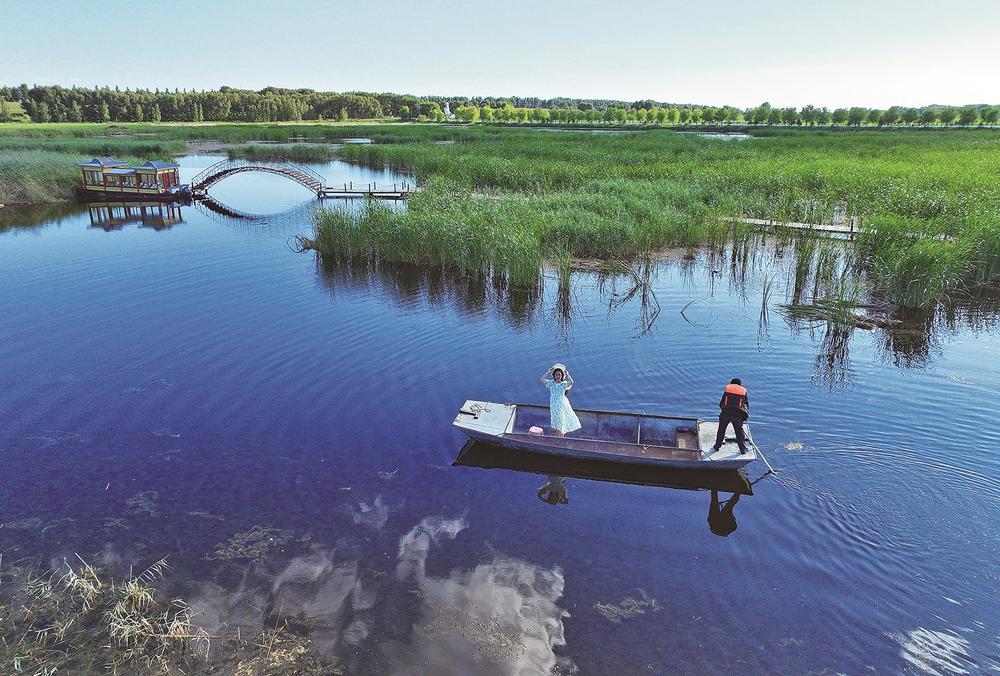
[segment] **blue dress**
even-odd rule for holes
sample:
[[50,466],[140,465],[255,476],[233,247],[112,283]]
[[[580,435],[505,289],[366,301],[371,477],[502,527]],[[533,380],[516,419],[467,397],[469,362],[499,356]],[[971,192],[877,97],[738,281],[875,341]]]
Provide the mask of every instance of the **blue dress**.
[[550,392],[550,405],[551,425],[553,429],[557,429],[565,434],[580,429],[581,424],[565,394],[570,385],[567,381],[557,382],[546,378],[545,383]]

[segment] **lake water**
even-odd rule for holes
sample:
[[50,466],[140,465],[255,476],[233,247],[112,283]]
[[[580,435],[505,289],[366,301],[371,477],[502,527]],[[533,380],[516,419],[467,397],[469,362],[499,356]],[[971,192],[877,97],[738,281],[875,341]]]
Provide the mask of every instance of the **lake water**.
[[[1000,379],[1000,304],[990,295],[958,301],[891,330],[848,331],[788,324],[774,306],[789,299],[790,255],[771,252],[760,270],[730,265],[730,252],[667,259],[652,271],[652,289],[661,312],[648,327],[639,295],[627,300],[628,281],[578,272],[567,299],[550,273],[536,295],[421,268],[325,261],[291,250],[288,238],[310,230],[308,191],[278,176],[243,174],[213,186],[212,195],[236,211],[280,215],[252,222],[186,206],[173,214],[147,214],[147,222],[103,223],[83,206],[43,213],[0,209],[0,546],[4,562],[55,564],[75,553],[120,572],[168,556],[173,569],[165,584],[192,604],[199,624],[217,635],[251,634],[278,617],[299,618],[317,650],[350,673],[450,674],[619,673],[982,673],[1000,670],[1000,441],[994,392]],[[555,361],[567,362],[575,379],[574,406],[714,417],[723,383],[739,375],[750,390],[755,439],[779,473],[757,482],[732,510],[739,527],[724,538],[710,532],[710,493],[568,478],[569,505],[551,506],[535,498],[546,477],[524,472],[451,466],[464,441],[449,425],[464,399],[546,402],[538,377]],[[404,180],[401,174],[334,163],[314,167],[335,183]],[[768,323],[761,319],[763,274],[775,281]],[[219,158],[193,155],[181,160],[186,178]]]

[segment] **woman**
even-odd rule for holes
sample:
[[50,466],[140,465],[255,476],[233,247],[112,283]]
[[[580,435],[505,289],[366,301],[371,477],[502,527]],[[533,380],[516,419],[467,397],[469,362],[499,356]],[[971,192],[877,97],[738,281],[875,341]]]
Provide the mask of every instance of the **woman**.
[[561,437],[568,433],[581,428],[581,423],[572,408],[566,394],[573,387],[573,380],[564,364],[556,363],[541,377],[541,383],[549,389],[550,395],[550,405],[551,425],[555,435]]

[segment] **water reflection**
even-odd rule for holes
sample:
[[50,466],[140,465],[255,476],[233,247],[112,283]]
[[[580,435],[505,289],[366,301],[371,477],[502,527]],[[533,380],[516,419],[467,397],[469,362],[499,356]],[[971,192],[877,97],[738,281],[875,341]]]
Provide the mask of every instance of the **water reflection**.
[[373,257],[343,257],[328,255],[316,255],[317,275],[332,295],[343,289],[367,288],[385,293],[403,306],[426,303],[431,306],[449,305],[471,315],[492,311],[517,327],[527,327],[537,318],[543,295],[541,286],[525,288],[510,286],[505,276],[485,272],[467,273],[444,267],[389,262]]
[[184,222],[181,204],[173,202],[95,202],[87,205],[91,228],[109,231],[122,229],[126,224],[137,224],[141,227],[147,227],[157,230],[164,230]]
[[428,516],[400,536],[393,570],[386,570],[384,553],[366,547],[364,541],[345,539],[332,547],[314,545],[275,570],[265,561],[240,567],[226,565],[216,572],[217,581],[199,585],[192,591],[190,604],[198,627],[217,639],[216,652],[228,641],[253,641],[281,623],[307,635],[310,650],[339,673],[440,674],[550,674],[559,668],[573,669],[571,662],[554,651],[565,643],[563,620],[568,614],[559,605],[565,584],[561,571],[500,554],[466,569],[454,569],[442,576],[429,572],[428,561],[434,549],[454,540],[470,526],[465,517]]
[[568,493],[563,477],[556,475],[550,475],[547,482],[537,491],[537,496],[542,502],[552,505],[569,504]]
[[708,517],[709,528],[712,533],[719,536],[726,537],[737,529],[737,524],[734,513],[734,509],[740,498],[740,493],[733,493],[728,500],[720,501],[718,490],[712,488]]
[[253,213],[241,210],[210,196],[206,196],[193,203],[194,208],[201,214],[213,221],[227,226],[250,232],[268,229],[272,233],[299,234],[309,228],[313,213],[320,205],[319,201],[314,199],[306,200],[282,211],[268,214]]
[[35,230],[75,218],[85,210],[85,206],[74,202],[59,202],[51,204],[16,205],[8,204],[0,208],[0,233],[12,230]]
[[[452,464],[458,466],[492,469],[504,469],[547,476],[547,481],[537,492],[538,499],[552,505],[568,504],[568,491],[564,481],[568,477],[583,479],[678,489],[711,491],[708,520],[710,531],[717,535],[726,536],[736,530],[736,521],[733,511],[741,495],[753,495],[752,486],[743,470],[702,470],[644,466],[633,466],[599,460],[587,460],[524,452],[512,452],[508,449],[478,441],[467,441]],[[720,500],[720,492],[732,494],[725,500]]]
[[385,261],[375,256],[344,256],[316,254],[317,275],[333,295],[339,290],[365,288],[387,295],[404,307],[420,304],[454,307],[472,316],[488,312],[495,314],[515,328],[527,328],[536,323],[545,321],[545,296],[551,294],[551,311],[558,331],[557,343],[570,342],[572,324],[581,312],[575,293],[580,280],[593,281],[596,295],[607,304],[609,316],[626,307],[639,308],[636,338],[651,333],[661,309],[652,288],[656,265],[649,261],[640,264],[638,271],[625,264],[592,270],[572,271],[566,266],[556,270],[553,285],[547,287],[541,274],[537,284],[526,286],[511,285],[507,276],[496,270],[463,271],[448,267]]

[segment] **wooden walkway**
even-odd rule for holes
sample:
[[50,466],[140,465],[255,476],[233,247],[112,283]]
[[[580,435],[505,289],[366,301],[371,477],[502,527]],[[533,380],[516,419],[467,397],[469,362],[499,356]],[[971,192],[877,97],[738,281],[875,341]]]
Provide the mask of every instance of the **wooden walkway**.
[[778,220],[746,218],[737,218],[732,221],[753,225],[757,225],[778,227],[852,236],[859,233],[859,230],[855,224],[841,223],[817,224],[812,223],[786,222]]
[[317,196],[322,199],[349,199],[364,198],[394,200],[405,200],[418,191],[418,187],[407,184],[399,185],[394,183],[393,186],[373,184],[355,187],[351,183],[340,186],[323,186],[317,192]]

